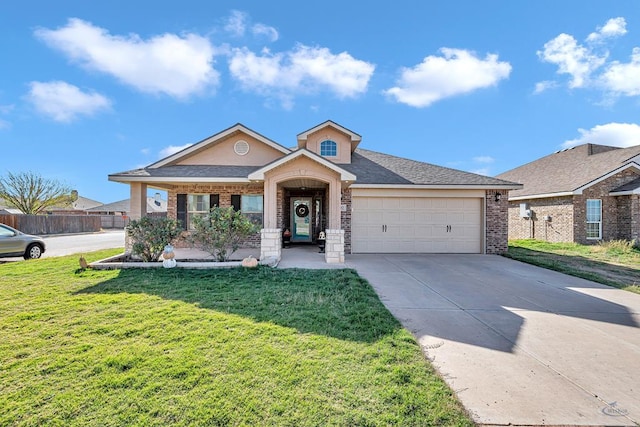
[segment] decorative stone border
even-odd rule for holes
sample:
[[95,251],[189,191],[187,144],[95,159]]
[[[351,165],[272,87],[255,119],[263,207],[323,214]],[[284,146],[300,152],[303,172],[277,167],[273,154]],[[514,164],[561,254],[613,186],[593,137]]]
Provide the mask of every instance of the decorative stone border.
[[[115,261],[127,254],[123,253],[121,254],[106,258],[89,264],[89,268],[97,270],[113,270],[120,269],[143,268],[163,268],[163,261],[154,262],[132,261]],[[175,268],[190,269],[205,269],[228,268],[242,267],[242,261],[231,261],[225,262],[205,261],[199,262],[183,261],[177,260]],[[260,260],[259,264],[273,267],[277,267],[277,262],[271,259]]]

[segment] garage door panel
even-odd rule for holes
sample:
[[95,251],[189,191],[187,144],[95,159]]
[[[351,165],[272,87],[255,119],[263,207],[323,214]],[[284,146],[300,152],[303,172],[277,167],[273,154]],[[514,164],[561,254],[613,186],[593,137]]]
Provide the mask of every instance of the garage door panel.
[[383,253],[482,253],[482,198],[440,198],[398,197],[392,198],[370,197],[354,197],[352,201],[353,206],[352,219],[352,248],[354,253],[378,252]]

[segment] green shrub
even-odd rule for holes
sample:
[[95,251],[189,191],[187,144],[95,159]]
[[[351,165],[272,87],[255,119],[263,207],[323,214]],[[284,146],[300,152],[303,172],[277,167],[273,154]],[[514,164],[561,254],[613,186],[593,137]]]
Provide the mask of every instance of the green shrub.
[[173,219],[167,218],[161,218],[143,217],[138,220],[132,220],[126,228],[128,234],[132,241],[132,253],[141,257],[143,261],[148,262],[157,261],[163,251],[165,246],[170,243],[179,236],[182,230],[179,226],[179,222]]
[[193,227],[190,238],[191,243],[195,246],[209,253],[218,261],[228,261],[229,257],[239,248],[242,241],[258,231],[258,226],[253,223],[239,211],[235,211],[232,207],[213,207],[207,215],[193,217],[192,223]]

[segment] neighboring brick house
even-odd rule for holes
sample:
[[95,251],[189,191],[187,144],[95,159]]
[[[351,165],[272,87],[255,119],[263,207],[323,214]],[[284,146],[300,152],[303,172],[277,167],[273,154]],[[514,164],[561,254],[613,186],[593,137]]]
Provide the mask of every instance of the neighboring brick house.
[[585,144],[555,153],[501,174],[497,178],[522,183],[524,188],[510,192],[509,200],[509,238],[514,239],[532,238],[554,242],[575,242],[585,244],[606,240],[640,240],[640,146],[622,148],[591,144]]
[[139,218],[145,211],[147,188],[154,188],[168,191],[167,216],[179,220],[188,231],[193,215],[202,215],[214,206],[233,206],[260,224],[262,231],[247,243],[261,248],[261,257],[281,257],[282,230],[289,229],[292,233],[291,242],[308,243],[316,242],[321,231],[326,235],[325,258],[327,262],[343,262],[345,253],[501,253],[507,250],[507,195],[509,190],[521,188],[520,184],[357,148],[362,136],[330,120],[297,135],[297,148],[288,149],[239,123],[145,168],[109,175],[109,180],[129,184],[131,189],[131,218]]

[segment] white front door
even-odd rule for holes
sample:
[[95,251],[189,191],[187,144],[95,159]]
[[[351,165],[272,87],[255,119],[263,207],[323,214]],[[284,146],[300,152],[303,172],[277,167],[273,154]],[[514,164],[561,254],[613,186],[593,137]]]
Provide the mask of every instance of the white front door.
[[482,198],[461,198],[445,197],[441,198],[417,197],[354,197],[352,203],[352,253],[482,253]]

